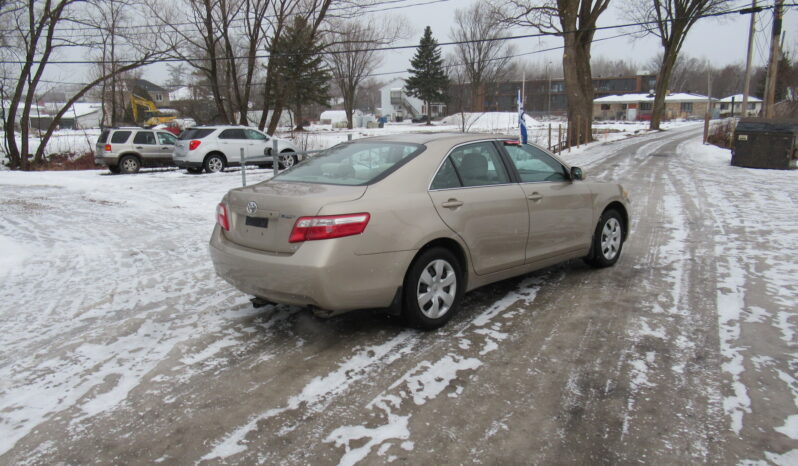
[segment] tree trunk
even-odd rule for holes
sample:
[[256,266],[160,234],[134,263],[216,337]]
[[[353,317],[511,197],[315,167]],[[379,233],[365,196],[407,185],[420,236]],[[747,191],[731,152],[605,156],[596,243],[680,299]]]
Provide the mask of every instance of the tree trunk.
[[259,130],[263,131],[266,126],[270,104],[271,89],[273,80],[273,73],[274,63],[271,59],[267,66],[267,71],[263,91],[263,100],[261,106],[262,114],[258,126]]
[[650,130],[659,130],[666,109],[665,100],[667,96],[670,78],[674,68],[678,54],[678,49],[670,44],[665,44],[663,51],[663,58],[657,78],[655,90],[655,97],[652,110],[652,115],[650,125]]
[[429,101],[425,101],[426,111],[426,124],[427,126],[431,126],[431,108],[430,103]]
[[304,129],[303,126],[302,105],[297,104],[294,116],[295,120],[295,130],[297,131],[301,131]]
[[[564,37],[565,47],[563,57],[563,66],[565,86],[567,91],[567,109],[568,113],[567,144],[572,145],[576,140],[576,136],[580,122],[590,124],[593,118],[593,102],[594,92],[592,82],[592,76],[590,64],[590,51],[592,39],[592,32],[584,32],[582,33],[567,33]],[[587,142],[591,138],[588,133]]]
[[483,112],[484,108],[483,85],[479,83],[472,83],[472,96],[471,94],[472,102],[472,112]]
[[277,129],[281,116],[283,109],[283,104],[282,99],[275,102],[272,115],[266,132],[273,135]]
[[347,128],[351,130],[354,126],[353,124],[354,102],[355,93],[353,88],[348,88],[344,93],[344,109],[346,114],[347,122]]

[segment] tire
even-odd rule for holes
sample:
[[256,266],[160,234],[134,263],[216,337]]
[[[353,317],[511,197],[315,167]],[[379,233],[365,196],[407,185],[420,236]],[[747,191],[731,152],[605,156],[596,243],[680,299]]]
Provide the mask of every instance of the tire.
[[120,169],[118,165],[109,165],[108,168],[110,172],[114,174],[118,174],[120,173]]
[[584,260],[587,264],[597,268],[609,267],[615,264],[620,257],[625,239],[624,234],[624,222],[622,217],[618,211],[612,209],[604,212],[600,218],[593,236],[590,253]]
[[188,174],[201,174],[203,170],[203,168],[201,167],[189,167],[186,169]]
[[207,155],[203,163],[204,170],[208,173],[217,173],[221,172],[225,169],[227,164],[225,158],[222,154],[214,153],[214,154]]
[[409,326],[427,330],[439,328],[447,322],[457,310],[464,292],[464,286],[463,269],[455,255],[447,249],[439,247],[434,247],[425,251],[412,263],[406,275],[403,290],[403,315]]
[[280,153],[278,157],[279,165],[281,169],[288,169],[294,166],[298,161],[297,157],[293,151],[287,151]]
[[130,174],[137,173],[141,167],[141,163],[137,157],[133,155],[127,155],[120,158],[119,163],[117,167],[120,173],[125,174]]

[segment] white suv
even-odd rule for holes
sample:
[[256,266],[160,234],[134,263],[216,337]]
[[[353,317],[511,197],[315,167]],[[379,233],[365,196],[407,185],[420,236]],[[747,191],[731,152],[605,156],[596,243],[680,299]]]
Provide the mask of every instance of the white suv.
[[254,128],[242,126],[196,126],[184,130],[177,141],[172,157],[174,162],[178,167],[187,169],[189,173],[201,173],[203,169],[209,173],[221,172],[226,166],[240,166],[241,151],[243,147],[245,164],[251,164],[263,167],[272,165],[272,154],[273,141],[277,140],[277,151],[279,155],[279,163],[282,168],[289,168],[304,158],[292,143],[284,139],[272,137]]

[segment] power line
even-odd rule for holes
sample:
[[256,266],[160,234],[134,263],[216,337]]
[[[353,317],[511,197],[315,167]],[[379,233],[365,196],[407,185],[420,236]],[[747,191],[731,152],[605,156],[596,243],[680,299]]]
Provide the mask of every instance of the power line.
[[[561,36],[572,33],[581,32],[578,30],[553,33],[537,33],[491,38],[441,42],[439,46],[463,45],[464,44],[506,41],[553,36]],[[326,54],[346,54],[360,52],[389,51],[412,49],[417,48],[417,44],[407,45],[388,46],[340,51],[327,51]],[[596,31],[607,30],[659,24],[659,21],[653,20],[597,27],[580,30],[584,31],[589,30]],[[92,65],[104,63],[102,61],[92,60],[63,60],[61,61],[48,61],[47,64],[79,65],[84,64]],[[200,57],[191,58],[177,57],[167,57],[157,61],[161,63],[173,62],[210,61],[210,58]],[[741,8],[709,13],[698,16],[699,19],[713,17],[719,17],[739,13]],[[246,59],[250,56],[236,56],[232,57],[217,57],[216,60],[223,60]],[[25,64],[27,61],[1,60],[0,64]],[[122,64],[136,63],[138,60],[118,60],[113,63]],[[266,54],[264,55],[256,55],[255,58],[268,59],[272,55]],[[295,53],[291,54],[280,54],[280,56],[297,55],[305,55],[305,53]],[[763,10],[773,9],[775,6],[762,6]],[[798,6],[798,4],[784,4],[785,7],[791,7]],[[672,18],[670,22],[685,18]],[[35,59],[32,63],[42,63]]]
[[[399,5],[382,8],[373,8],[379,6],[407,2],[413,0],[382,0],[366,5],[347,5],[329,8],[327,12],[343,12],[350,11],[353,13],[361,12],[364,14],[369,14],[381,12],[415,7],[447,2],[452,0],[428,0],[406,5]],[[140,24],[136,25],[116,25],[113,30],[136,30],[145,29],[145,31],[120,34],[117,37],[146,36],[150,35],[150,31],[154,26],[150,24]],[[96,34],[82,34],[83,36],[94,37],[102,37],[97,30],[105,28],[98,26],[83,26],[62,29],[58,31],[67,36],[77,33],[92,32]],[[196,22],[185,21],[187,22],[176,22],[167,24],[173,29],[182,26],[197,26]],[[313,11],[302,11],[300,12],[287,13],[282,17],[287,18],[297,16],[305,16]],[[247,17],[237,17],[230,20],[232,22],[238,22],[251,20],[253,18]],[[0,29],[0,33],[13,33],[18,31],[12,29]],[[244,28],[248,24],[241,24],[239,25],[231,24],[230,27],[235,28]],[[282,15],[269,14],[264,16],[264,18],[278,18]]]
[[[561,45],[533,51],[513,54],[491,58],[484,61],[496,61],[538,54],[563,49],[564,45]],[[373,73],[367,74],[362,77],[366,78],[403,74],[407,73],[407,70]],[[595,39],[592,42],[602,42],[619,38],[631,36],[637,34],[637,32],[629,32],[601,38]],[[69,82],[46,80],[43,79],[38,82],[53,84],[84,86],[91,83],[80,82]],[[443,65],[444,68],[452,68],[466,64],[462,62],[452,63]],[[210,88],[211,84],[193,84],[188,87],[197,87]],[[254,87],[265,85],[265,82],[255,82],[250,85]]]

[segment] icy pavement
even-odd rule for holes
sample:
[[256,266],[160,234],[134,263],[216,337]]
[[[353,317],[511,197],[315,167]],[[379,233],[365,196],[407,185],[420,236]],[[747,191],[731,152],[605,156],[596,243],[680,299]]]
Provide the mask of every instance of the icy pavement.
[[[414,463],[746,463],[796,464],[798,452],[798,344],[797,238],[798,173],[730,168],[728,151],[701,145],[696,126],[660,134],[650,134],[563,154],[568,161],[584,166],[590,178],[621,180],[633,194],[633,234],[617,267],[596,272],[577,261],[480,289],[466,296],[463,310],[443,329],[428,334],[405,329],[396,321],[372,312],[358,312],[323,321],[300,309],[285,306],[252,309],[247,298],[215,277],[206,250],[216,204],[225,191],[240,184],[240,172],[196,176],[174,171],[152,171],[132,176],[112,176],[96,172],[0,173],[0,277],[0,463],[87,463],[202,462],[303,464]],[[268,169],[249,172],[248,180],[268,179]]]

